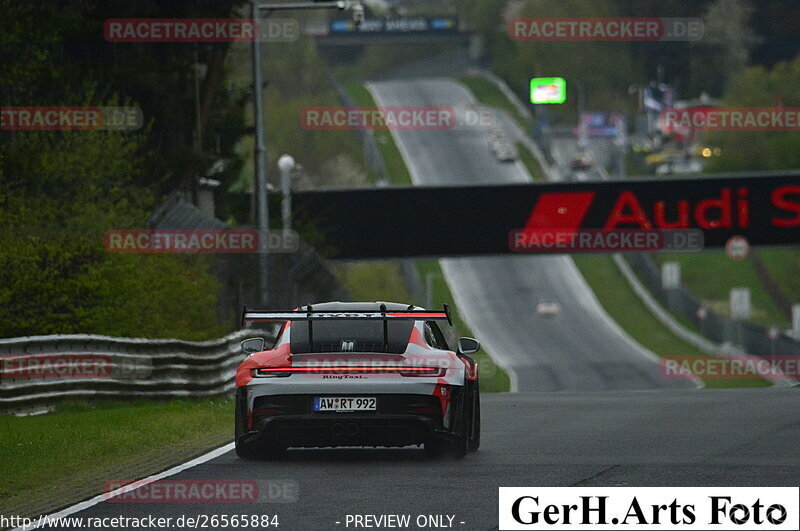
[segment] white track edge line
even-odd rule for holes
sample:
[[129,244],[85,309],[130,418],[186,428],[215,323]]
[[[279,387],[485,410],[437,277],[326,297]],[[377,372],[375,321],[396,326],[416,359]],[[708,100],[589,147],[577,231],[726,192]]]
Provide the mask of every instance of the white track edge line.
[[161,479],[172,476],[201,464],[205,463],[230,451],[234,448],[235,443],[231,442],[191,460],[156,474],[147,477],[116,489],[109,493],[100,494],[54,513],[37,517],[29,527],[19,526],[12,531],[26,531],[39,528],[46,518],[50,520],[66,517],[94,506],[109,499],[134,490]]

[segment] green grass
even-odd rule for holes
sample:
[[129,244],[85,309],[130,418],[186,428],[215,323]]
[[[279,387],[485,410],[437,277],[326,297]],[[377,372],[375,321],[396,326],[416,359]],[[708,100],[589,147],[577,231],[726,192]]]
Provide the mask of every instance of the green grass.
[[348,290],[355,301],[383,301],[404,303],[412,300],[402,279],[402,272],[399,262],[373,262],[364,262],[340,263],[332,266],[337,277]]
[[758,253],[770,273],[776,282],[793,303],[800,303],[800,265],[800,248],[775,248],[769,249],[763,248],[758,250]]
[[[412,180],[401,154],[394,141],[390,131],[386,130],[375,130],[374,135],[378,148],[391,180],[391,184],[398,185],[412,185]],[[344,88],[359,107],[376,107],[376,104],[372,96],[364,86],[359,84],[350,84]]]
[[[42,496],[50,498],[64,496],[65,485],[75,488],[86,487],[89,495],[101,492],[104,481],[110,479],[133,479],[152,473],[233,439],[233,400],[225,398],[208,398],[189,401],[179,400],[164,402],[143,401],[127,402],[93,401],[91,406],[83,402],[60,406],[55,413],[28,417],[1,416],[0,424],[0,508],[32,502],[31,498]],[[127,477],[118,477],[127,464]]]
[[[475,337],[463,319],[455,304],[451,293],[442,273],[438,260],[417,260],[416,264],[424,287],[427,275],[431,275],[432,281],[431,308],[441,308],[444,303],[450,305],[454,328],[457,336]],[[480,369],[480,388],[482,392],[508,392],[510,388],[510,376],[492,360],[484,351],[480,351],[472,357],[478,362]],[[420,301],[420,304],[425,305],[427,301]],[[454,349],[454,344],[449,346]]]
[[521,143],[516,143],[516,147],[519,153],[520,158],[528,170],[534,182],[542,182],[546,181],[544,172],[540,165],[528,148]]
[[[661,356],[707,356],[702,352],[676,336],[656,319],[636,295],[618,269],[610,255],[584,255],[574,257],[575,262],[607,312],[632,338],[646,348]],[[707,388],[749,387],[765,387],[771,385],[767,381],[760,379],[703,379]]]
[[463,77],[458,80],[465,85],[474,95],[478,101],[485,105],[506,111],[513,117],[524,130],[527,130],[526,121],[520,112],[494,84],[482,77]]
[[[769,325],[786,321],[764,288],[752,265],[748,260],[736,261],[729,258],[724,251],[706,251],[697,253],[663,253],[656,256],[657,263],[661,264],[667,261],[674,261],[680,263],[682,281],[689,291],[711,308],[724,315],[729,315],[729,298],[731,288],[744,287],[751,288],[752,316],[751,321],[760,324]],[[775,280],[784,280],[796,276],[797,268],[793,276],[787,267],[780,279]],[[771,257],[774,267],[784,262],[774,253]],[[774,269],[768,265],[770,272]]]

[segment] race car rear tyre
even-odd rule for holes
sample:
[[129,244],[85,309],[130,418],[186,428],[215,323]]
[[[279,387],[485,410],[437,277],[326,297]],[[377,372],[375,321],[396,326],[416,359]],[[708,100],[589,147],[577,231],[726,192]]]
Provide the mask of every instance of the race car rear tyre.
[[447,447],[446,441],[436,438],[432,438],[425,441],[423,445],[426,456],[431,457],[440,457],[445,451]]
[[480,420],[480,393],[476,391],[475,398],[473,405],[474,409],[473,422],[474,422],[473,431],[473,438],[470,439],[468,443],[468,448],[469,452],[476,452],[480,447],[480,431],[481,427]]
[[235,451],[237,456],[242,459],[249,460],[254,460],[266,457],[265,456],[265,451],[264,446],[257,441],[253,442],[244,442],[240,439],[236,439],[235,444]]
[[265,448],[262,441],[256,440],[245,441],[245,437],[248,430],[245,425],[246,413],[246,399],[243,388],[237,389],[235,404],[235,451],[237,456],[242,459],[253,460],[263,458],[265,454]]
[[465,457],[469,451],[469,440],[468,435],[464,434],[453,439],[452,444],[453,455],[457,458],[461,459]]
[[455,402],[458,404],[459,416],[455,426],[455,430],[457,434],[451,441],[451,446],[454,456],[459,459],[465,457],[469,450],[470,437],[472,433],[474,404],[473,393],[473,386],[468,381]]

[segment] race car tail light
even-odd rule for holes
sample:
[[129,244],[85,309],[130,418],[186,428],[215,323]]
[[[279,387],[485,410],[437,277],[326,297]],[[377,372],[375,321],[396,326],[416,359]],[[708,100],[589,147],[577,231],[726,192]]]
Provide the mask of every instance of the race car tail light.
[[446,372],[446,368],[442,367],[429,367],[425,368],[416,368],[421,370],[410,370],[400,371],[401,376],[414,377],[437,377],[444,376]]
[[285,377],[294,374],[351,374],[355,373],[366,374],[374,374],[397,373],[402,376],[419,377],[437,377],[444,376],[447,368],[441,367],[386,366],[364,366],[348,365],[346,366],[304,366],[286,367],[266,368],[254,370],[254,377]]
[[291,375],[291,372],[281,371],[277,371],[274,369],[253,369],[253,376],[257,378],[287,377]]
[[466,366],[467,371],[466,372],[467,379],[472,380],[476,380],[478,376],[478,363],[471,359],[465,360]]

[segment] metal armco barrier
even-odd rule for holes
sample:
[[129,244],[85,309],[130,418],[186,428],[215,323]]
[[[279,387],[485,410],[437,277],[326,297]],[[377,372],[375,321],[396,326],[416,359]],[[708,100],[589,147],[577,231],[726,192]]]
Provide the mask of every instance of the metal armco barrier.
[[666,309],[675,314],[682,316],[694,324],[702,335],[717,343],[734,345],[749,354],[765,357],[774,356],[800,356],[800,342],[784,334],[771,338],[766,327],[746,322],[735,321],[706,308],[683,286],[668,289],[662,288],[661,275],[653,259],[648,254],[627,254],[625,258],[650,291]]
[[27,412],[54,404],[64,399],[100,397],[109,398],[142,398],[197,397],[223,394],[233,389],[236,365],[244,358],[240,348],[241,339],[259,336],[271,341],[275,337],[266,330],[239,330],[221,339],[199,342],[165,339],[120,338],[95,335],[53,335],[0,339],[0,414]]
[[325,257],[337,259],[399,258],[421,256],[456,256],[511,253],[509,235],[517,229],[558,230],[604,229],[702,229],[705,247],[722,248],[733,235],[745,236],[752,245],[783,245],[800,243],[800,173],[778,175],[733,175],[710,178],[471,186],[449,187],[403,187],[300,192],[294,195],[294,205],[306,213],[333,252]]

